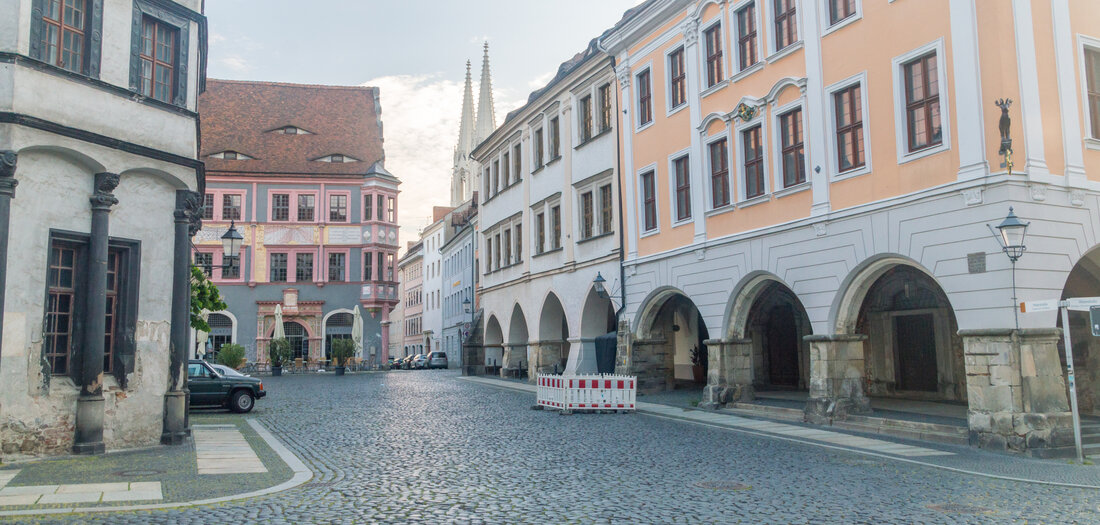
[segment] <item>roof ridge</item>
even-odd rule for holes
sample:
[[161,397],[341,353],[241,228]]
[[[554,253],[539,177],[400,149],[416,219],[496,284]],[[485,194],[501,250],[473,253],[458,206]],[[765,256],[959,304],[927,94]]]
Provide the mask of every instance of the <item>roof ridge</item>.
[[286,82],[243,80],[217,79],[209,78],[207,82],[230,84],[238,84],[261,85],[298,88],[319,89],[346,90],[374,90],[379,88],[375,86],[357,85],[354,86],[342,85],[307,84]]

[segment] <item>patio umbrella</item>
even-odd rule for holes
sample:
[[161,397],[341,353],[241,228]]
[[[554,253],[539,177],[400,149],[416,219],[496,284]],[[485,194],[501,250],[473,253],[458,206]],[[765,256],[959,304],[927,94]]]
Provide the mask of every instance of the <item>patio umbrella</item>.
[[[205,353],[205,346],[209,338],[209,333],[201,330],[196,330],[196,339],[197,347],[196,352],[201,358],[203,353]],[[204,309],[201,313],[201,317],[204,321],[208,321],[209,312]]]
[[275,324],[273,336],[272,335],[273,339],[281,339],[286,337],[284,328],[283,323],[283,318],[282,309],[281,305],[277,304],[275,308]]
[[363,327],[363,321],[359,305],[355,305],[353,312],[352,335],[353,342],[355,345],[355,357],[362,359],[363,349],[363,339],[362,335]]

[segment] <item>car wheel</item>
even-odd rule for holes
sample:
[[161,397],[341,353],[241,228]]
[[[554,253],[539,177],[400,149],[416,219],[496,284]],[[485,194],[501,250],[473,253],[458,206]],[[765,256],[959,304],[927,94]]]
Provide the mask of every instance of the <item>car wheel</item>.
[[231,410],[238,413],[248,413],[254,408],[254,399],[251,393],[245,390],[239,390],[234,393],[231,399],[230,406]]

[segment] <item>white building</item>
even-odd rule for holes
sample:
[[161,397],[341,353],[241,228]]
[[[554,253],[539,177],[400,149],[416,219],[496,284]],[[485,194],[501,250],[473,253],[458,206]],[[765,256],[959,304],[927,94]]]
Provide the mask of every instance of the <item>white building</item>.
[[0,448],[4,454],[101,453],[106,450],[182,442],[187,436],[186,397],[190,237],[198,228],[200,192],[204,185],[203,165],[198,160],[197,99],[205,84],[206,21],[200,0],[110,0],[81,0],[45,3],[34,0],[4,0],[0,2],[0,327]]
[[[547,371],[597,372],[595,338],[615,331],[615,310],[612,299],[619,304],[620,249],[614,76],[609,57],[596,50],[594,41],[586,50],[562,65],[554,79],[543,89],[532,94],[527,104],[508,115],[504,123],[477,147],[472,157],[481,164],[479,259],[486,359],[504,363],[501,372],[528,368],[530,376]],[[598,275],[604,277],[610,297],[593,284]]]
[[423,254],[422,263],[423,273],[422,290],[424,301],[422,317],[423,345],[423,353],[425,354],[438,349],[443,328],[441,307],[442,287],[443,282],[442,277],[440,248],[444,241],[444,222],[447,214],[451,209],[444,207],[436,207],[433,223],[424,229],[421,234],[421,241],[423,245]]
[[476,283],[476,247],[474,241],[478,225],[476,202],[470,201],[467,205],[456,209],[448,215],[447,222],[448,234],[440,251],[442,262],[443,281],[442,324],[442,344],[439,349],[447,354],[449,368],[459,368],[463,365],[462,356],[463,342],[471,327],[474,307],[474,294]]

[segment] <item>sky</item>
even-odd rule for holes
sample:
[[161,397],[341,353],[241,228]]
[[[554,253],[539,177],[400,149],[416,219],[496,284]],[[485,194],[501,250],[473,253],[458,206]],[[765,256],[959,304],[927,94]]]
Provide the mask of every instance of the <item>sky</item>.
[[588,42],[616,23],[625,11],[641,0],[321,0],[205,0],[209,27],[208,78],[336,85],[366,85],[380,88],[387,169],[402,180],[399,208],[402,247],[427,225],[432,205],[448,206],[453,152],[457,139],[466,60],[472,61],[475,105],[477,101],[483,42],[488,41],[497,125],[502,124],[505,115],[525,102],[529,93],[551,80],[559,65],[587,46]]

